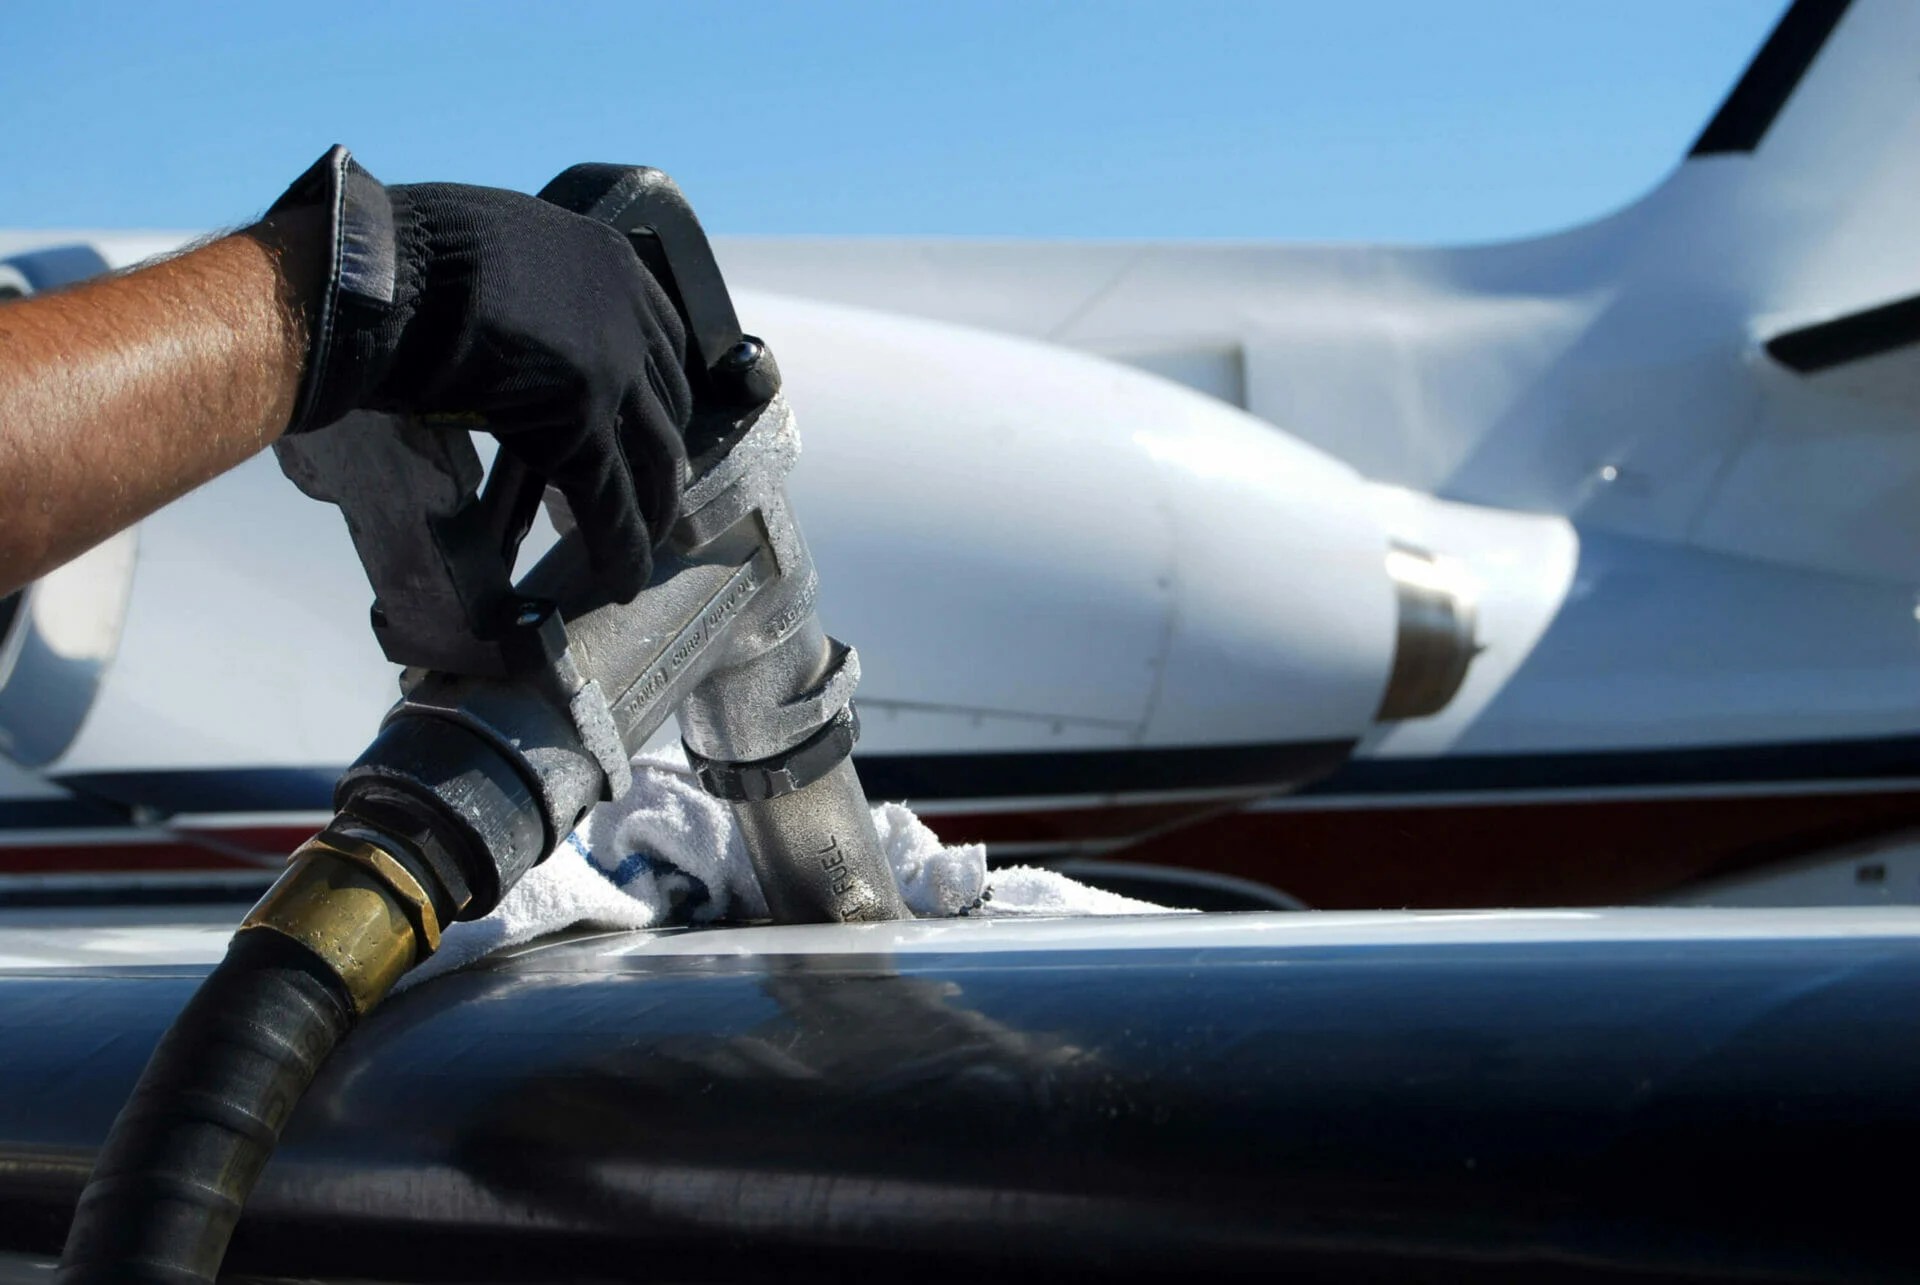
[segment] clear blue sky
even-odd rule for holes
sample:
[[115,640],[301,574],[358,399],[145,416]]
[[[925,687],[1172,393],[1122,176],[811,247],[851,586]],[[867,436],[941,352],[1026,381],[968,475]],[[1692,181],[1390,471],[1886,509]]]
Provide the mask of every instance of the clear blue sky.
[[213,227],[256,213],[329,142],[344,142],[387,182],[439,178],[533,189],[577,159],[655,164],[675,174],[713,231],[1476,241],[1544,230],[1588,218],[1643,192],[1677,161],[1782,9],[1784,0],[1065,0],[564,2],[99,3],[13,0],[5,6],[6,66],[0,73],[0,227]]

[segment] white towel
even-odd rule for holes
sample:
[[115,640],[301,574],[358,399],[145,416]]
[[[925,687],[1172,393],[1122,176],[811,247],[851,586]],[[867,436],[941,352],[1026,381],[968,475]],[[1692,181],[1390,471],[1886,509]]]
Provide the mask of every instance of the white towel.
[[[401,981],[402,989],[519,943],[576,925],[620,929],[764,918],[767,908],[730,809],[701,790],[678,747],[635,758],[633,786],[621,800],[597,807],[555,853],[523,879],[490,915],[447,928],[439,951]],[[1163,914],[1165,908],[1082,885],[1053,871],[1015,866],[990,873],[980,844],[945,846],[907,806],[885,802],[872,809],[877,832],[907,906],[917,917]]]

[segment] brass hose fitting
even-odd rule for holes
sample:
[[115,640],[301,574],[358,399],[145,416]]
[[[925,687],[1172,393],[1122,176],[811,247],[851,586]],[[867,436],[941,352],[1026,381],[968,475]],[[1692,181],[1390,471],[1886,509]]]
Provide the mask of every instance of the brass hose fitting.
[[363,1016],[387,994],[405,972],[438,949],[441,927],[431,899],[419,880],[391,854],[367,841],[324,833],[309,840],[291,855],[287,869],[243,920],[240,931],[270,930],[303,944],[339,975],[359,1015]]

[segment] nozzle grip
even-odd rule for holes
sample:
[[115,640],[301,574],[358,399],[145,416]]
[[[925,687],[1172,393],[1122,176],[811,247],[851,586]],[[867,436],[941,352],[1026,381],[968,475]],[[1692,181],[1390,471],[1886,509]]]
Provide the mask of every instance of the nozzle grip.
[[539,198],[606,223],[626,235],[681,314],[689,329],[690,374],[712,371],[743,337],[735,310],[704,229],[678,186],[664,172],[650,167],[585,162],[568,168],[539,192]]

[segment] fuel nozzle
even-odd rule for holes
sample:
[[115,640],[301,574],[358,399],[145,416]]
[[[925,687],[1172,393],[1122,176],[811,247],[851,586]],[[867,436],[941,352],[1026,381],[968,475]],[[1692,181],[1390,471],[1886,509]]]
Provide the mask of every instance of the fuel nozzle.
[[677,714],[689,758],[704,788],[734,809],[773,917],[788,922],[906,918],[850,756],[859,735],[857,653],[823,633],[814,609],[819,579],[785,496],[784,479],[798,455],[798,431],[769,345],[742,331],[703,232],[677,187],[658,170],[583,164],[557,177],[541,195],[624,232],[687,320],[694,410],[686,441],[693,472],[671,543],[641,596],[622,605],[599,595],[580,541],[567,536],[516,586],[507,574],[540,493],[537,480],[500,463],[482,492],[470,442],[437,429],[357,418],[277,446],[283,467],[307,492],[342,507],[376,594],[375,633],[389,657],[408,667],[401,700],[337,788],[335,822],[296,853],[288,871],[245,922],[295,939],[336,970],[362,1013],[436,946],[443,924],[485,914],[599,802],[628,788],[630,756],[668,716]]

